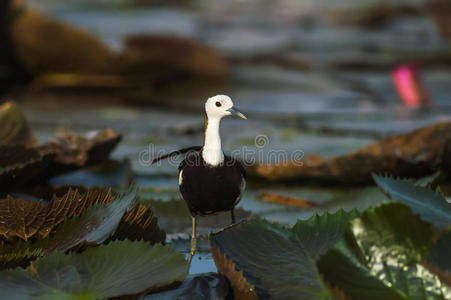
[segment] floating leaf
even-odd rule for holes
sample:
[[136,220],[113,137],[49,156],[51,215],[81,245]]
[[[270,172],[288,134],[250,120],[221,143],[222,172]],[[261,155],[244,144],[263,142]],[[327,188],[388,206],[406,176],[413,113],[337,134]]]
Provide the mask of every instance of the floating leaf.
[[[114,234],[111,238],[113,240],[117,239],[121,240],[125,239],[132,240],[144,240],[150,242],[151,244],[165,241],[166,233],[158,227],[158,218],[155,216],[153,208],[141,203],[134,203],[122,218]],[[45,186],[31,189],[27,191],[26,195],[32,195],[37,198],[48,199],[53,197],[50,195],[58,195],[61,200],[66,193],[73,189],[69,186]],[[103,189],[89,189],[82,187],[77,187],[77,189],[81,195],[88,193],[86,192],[96,190],[100,192]],[[122,187],[114,190],[121,190],[121,194],[129,192],[129,188]],[[104,198],[105,202],[110,202],[109,198]]]
[[373,175],[375,182],[388,197],[394,201],[399,201],[411,207],[414,212],[420,215],[423,220],[432,223],[439,228],[445,228],[451,224],[451,204],[447,202],[444,196],[439,191],[434,191],[427,187],[422,187],[405,180],[394,179],[389,177],[384,177]]
[[110,129],[106,129],[106,130],[91,132],[83,136],[78,135],[65,131],[58,131],[56,137],[46,143],[35,148],[41,152],[55,152],[57,155],[52,169],[47,171],[46,178],[47,178],[66,172],[72,171],[82,167],[96,165],[107,161],[110,154],[121,140],[122,136]]
[[256,298],[269,299],[330,299],[331,295],[322,281],[314,261],[342,238],[344,229],[350,220],[358,216],[358,211],[345,212],[341,210],[334,214],[325,213],[321,216],[316,215],[305,221],[300,221],[290,230],[256,219],[238,224],[210,236],[210,241],[214,258],[219,272],[227,276],[238,299]]
[[9,196],[5,199],[0,200],[0,234],[4,240],[13,240],[17,237],[24,240],[27,240],[36,234],[41,230],[41,235],[49,234],[50,230],[48,226],[44,227],[44,224],[46,220],[47,208],[42,201],[36,202],[24,199],[17,199]]
[[[80,215],[93,205],[100,204],[106,204],[110,202],[115,198],[110,190],[89,190],[85,193],[81,194],[76,190],[70,189],[63,197],[54,197],[48,205],[44,205],[42,201],[38,202],[22,199],[17,199],[10,197],[0,200],[0,237],[8,241],[13,241],[17,238],[27,240],[36,235],[40,238],[46,238],[53,230],[57,226],[68,219]],[[134,201],[135,192],[129,192],[130,198]]]
[[51,164],[55,158],[55,154],[50,152],[40,152],[32,148],[27,148],[23,146],[0,146],[0,196],[4,196],[9,192],[14,190],[24,185],[41,174],[45,168]]
[[181,300],[204,299],[209,299],[222,300],[228,299],[232,296],[229,284],[227,278],[219,274],[210,273],[193,276],[186,278],[182,285],[176,289],[150,295],[144,298],[147,300],[171,300],[176,299]]
[[5,145],[12,146],[16,145],[29,146],[35,143],[36,140],[31,132],[23,114],[17,107],[14,102],[7,102],[0,105],[0,145]]
[[[174,199],[167,201],[158,201],[147,199],[140,199],[141,202],[152,207],[159,219],[159,225],[169,233],[191,233],[191,215],[184,200],[182,199]],[[231,224],[231,216],[229,212],[221,213],[202,218],[198,218],[198,233],[203,234],[207,234],[214,230],[218,230]],[[246,211],[241,208],[236,208],[235,213],[237,221],[242,220],[250,216],[250,212]]]
[[111,239],[114,240],[122,240],[127,239],[132,241],[139,240],[149,241],[152,244],[161,242],[164,243],[166,237],[166,233],[158,227],[158,220],[155,216],[152,209],[140,203],[135,203],[123,217],[119,225]]
[[281,204],[285,205],[298,207],[311,208],[315,206],[316,205],[315,203],[308,200],[297,197],[289,196],[269,192],[265,192],[262,196],[263,201],[273,203]]
[[334,287],[342,291],[348,299],[449,299],[451,295],[451,289],[447,287],[421,264],[421,256],[433,242],[433,233],[430,225],[421,221],[408,207],[400,203],[390,203],[364,212],[361,217],[352,221],[350,227],[345,233],[345,238],[334,248],[330,250],[318,261],[317,265],[324,279]]
[[[128,193],[115,199],[109,199],[110,195],[99,191],[90,194],[98,196],[95,199],[92,195],[95,204],[85,207],[84,205],[78,208],[85,211],[78,214],[74,213],[71,217],[69,212],[68,214],[69,219],[66,219],[63,224],[55,229],[50,238],[35,243],[34,246],[43,249],[47,253],[58,251],[64,252],[84,243],[91,243],[98,244],[104,242],[113,234],[120,223],[124,215],[134,202],[136,195],[136,189],[130,188]],[[54,219],[58,220],[57,215]],[[103,206],[102,203],[108,203]],[[60,209],[63,207],[57,207]]]
[[132,180],[133,176],[130,164],[128,161],[109,161],[103,164],[90,167],[53,177],[49,181],[50,184],[59,185],[68,185],[90,187],[104,187],[121,186],[128,187]]
[[161,290],[182,283],[188,272],[188,265],[181,253],[167,246],[157,245],[151,246],[145,242],[116,241],[108,244],[90,248],[81,253],[72,252],[66,255],[57,252],[44,257],[38,260],[25,270],[19,268],[0,272],[0,288],[2,292],[2,297],[6,299],[100,299],[124,296],[138,295]]
[[[431,187],[444,177],[446,176],[440,169],[432,174],[430,174],[421,178],[416,179],[414,184],[422,187]],[[374,179],[374,175],[373,173],[373,177]]]
[[[10,260],[14,253],[22,253],[39,251],[43,255],[57,251],[65,252],[69,250],[89,244],[97,245],[107,240],[115,231],[127,211],[135,200],[136,189],[129,189],[128,193],[120,197],[114,198],[110,191],[89,191],[83,196],[74,191],[70,191],[64,196],[60,198],[56,197],[49,205],[45,206],[40,202],[35,202],[28,200],[11,198],[3,200],[13,205],[14,209],[1,214],[4,218],[0,220],[2,234],[4,240],[1,245],[1,258],[6,259],[1,264],[10,266],[15,264]],[[9,216],[21,221],[11,224],[7,222]],[[150,231],[158,229],[155,223],[154,227],[145,228]],[[26,262],[25,258],[19,264]]]
[[271,181],[284,182],[298,182],[302,180],[313,180],[317,182],[338,182],[355,183],[370,182],[372,173],[384,173],[388,172],[397,176],[406,176],[419,177],[431,174],[441,168],[447,171],[451,166],[451,160],[447,157],[451,157],[451,121],[435,124],[415,130],[409,133],[389,137],[352,152],[327,158],[314,154],[310,154],[301,161],[290,161],[277,164],[264,164],[253,166],[247,169],[249,175]]
[[17,267],[24,267],[28,266],[29,262],[43,255],[42,249],[34,249],[30,250],[26,249],[24,250],[18,250],[13,252],[5,253],[0,253],[0,270],[12,268]]
[[451,287],[451,258],[450,254],[451,244],[451,232],[447,232],[443,233],[436,243],[425,255],[424,261],[429,270],[438,275],[441,280]]

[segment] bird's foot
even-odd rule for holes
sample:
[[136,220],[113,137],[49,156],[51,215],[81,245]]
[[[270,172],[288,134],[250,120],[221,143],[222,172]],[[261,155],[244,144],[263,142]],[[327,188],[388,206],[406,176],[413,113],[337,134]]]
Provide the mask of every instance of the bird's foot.
[[190,264],[192,260],[192,259],[195,254],[197,250],[197,240],[196,238],[192,238],[191,241],[191,247],[189,256],[188,261]]
[[194,255],[197,249],[197,240],[196,238],[192,238],[191,241],[191,246],[190,255]]

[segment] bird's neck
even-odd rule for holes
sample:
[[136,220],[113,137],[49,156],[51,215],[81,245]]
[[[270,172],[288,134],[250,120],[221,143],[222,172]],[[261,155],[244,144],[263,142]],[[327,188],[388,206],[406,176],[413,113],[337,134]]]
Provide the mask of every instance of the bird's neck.
[[224,155],[222,151],[221,145],[221,141],[219,129],[220,125],[220,118],[211,118],[206,121],[206,128],[205,133],[204,146],[202,152],[202,156],[205,162],[210,165],[215,166],[219,165],[219,164],[223,163],[224,159]]

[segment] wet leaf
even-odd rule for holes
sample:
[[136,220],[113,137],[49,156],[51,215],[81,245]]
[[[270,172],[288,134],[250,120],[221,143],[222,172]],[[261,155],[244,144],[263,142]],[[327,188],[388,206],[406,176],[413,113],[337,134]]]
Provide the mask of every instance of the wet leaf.
[[[7,241],[13,242],[18,238],[23,240],[27,240],[35,236],[42,238],[46,237],[60,224],[69,219],[80,215],[95,205],[103,205],[111,202],[115,198],[110,190],[89,190],[85,193],[81,194],[76,190],[70,189],[63,197],[54,197],[48,205],[44,205],[42,201],[38,202],[22,199],[17,199],[10,197],[0,200],[0,237]],[[132,199],[128,201],[130,206],[135,196],[135,191],[131,190],[125,198]]]
[[193,276],[186,278],[182,285],[176,289],[147,296],[143,299],[150,300],[171,300],[176,299],[180,300],[203,299],[210,299],[221,300],[230,299],[231,293],[230,287],[227,278],[219,274],[210,273]]
[[[135,200],[136,191],[132,188],[125,195],[115,198],[111,195],[111,191],[89,191],[82,196],[76,191],[70,191],[62,197],[55,197],[53,201],[46,206],[39,202],[28,200],[11,198],[3,200],[3,205],[8,208],[12,205],[14,209],[2,210],[1,230],[3,239],[1,246],[1,254],[3,258],[8,259],[15,253],[22,253],[39,251],[43,255],[56,251],[65,252],[69,250],[87,245],[97,245],[107,240],[114,232],[120,223],[124,215]],[[22,222],[15,222],[11,224],[7,222],[11,216]],[[3,265],[13,265],[12,261],[2,261]],[[28,209],[17,209],[24,206]],[[27,260],[24,259],[21,264]]]
[[330,299],[331,295],[322,281],[314,261],[342,238],[343,232],[349,221],[359,215],[357,211],[345,212],[341,210],[334,214],[325,213],[321,216],[316,215],[305,221],[300,221],[290,230],[278,226],[261,220],[255,219],[232,226],[210,236],[210,241],[214,258],[219,272],[223,273],[230,281],[235,295],[240,295],[241,299],[253,298],[270,299]]
[[75,170],[83,167],[95,165],[108,161],[108,158],[110,154],[121,140],[122,136],[110,129],[106,129],[106,130],[91,132],[83,136],[62,130],[58,132],[55,138],[51,139],[48,143],[41,145],[36,148],[41,152],[53,152],[57,153],[56,161],[51,170],[47,171],[46,178],[66,172]]
[[[160,227],[169,233],[191,233],[191,216],[184,200],[182,199],[174,199],[167,201],[163,201],[147,199],[141,199],[139,201],[153,208],[157,217],[158,217]],[[202,218],[198,218],[198,234],[207,234],[214,230],[218,230],[231,224],[231,216],[229,211],[217,214],[211,215]],[[249,217],[251,213],[238,207],[235,211],[236,220],[238,221],[243,220]]]
[[3,298],[12,299],[100,299],[136,295],[157,291],[181,284],[188,272],[188,266],[182,254],[167,246],[157,245],[151,246],[145,242],[116,241],[108,244],[90,248],[81,253],[72,252],[66,255],[57,252],[44,257],[38,260],[25,270],[19,268],[0,272],[0,286]]
[[23,114],[17,107],[15,103],[11,102],[7,102],[0,105],[0,145],[2,146],[6,145],[11,146],[15,146],[20,145],[25,146],[29,146],[37,142],[33,135],[27,123]]
[[447,232],[443,233],[434,246],[425,254],[424,261],[425,264],[429,270],[437,275],[444,282],[451,287],[451,258],[450,254],[451,244],[451,232]]
[[[153,210],[139,203],[134,203],[136,194],[135,188],[131,188],[123,196],[111,197],[111,192],[103,190],[87,190],[86,196],[82,196],[76,204],[67,205],[68,201],[71,202],[69,193],[77,195],[76,191],[71,190],[62,197],[54,197],[55,201],[64,200],[52,205],[52,211],[66,212],[64,217],[53,214],[47,215],[52,221],[44,220],[43,226],[50,226],[49,232],[45,231],[49,235],[35,233],[35,237],[26,241],[10,242],[2,242],[1,253],[6,256],[27,251],[40,250],[43,255],[56,251],[65,252],[70,250],[83,248],[88,245],[95,245],[114,240],[143,240],[151,244],[164,243],[166,235],[164,231],[159,228],[157,218],[153,215]],[[21,200],[33,203],[38,204],[29,200]],[[14,262],[8,265],[14,266]]]
[[109,155],[120,141],[122,136],[110,129],[89,133],[84,136],[77,135],[63,130],[58,132],[56,136],[50,143],[61,146],[63,150],[63,155],[59,157],[61,163],[70,164],[71,162],[77,165],[92,165],[106,160]]
[[379,187],[388,197],[394,201],[399,201],[407,205],[425,221],[432,223],[439,228],[445,228],[451,224],[451,204],[446,201],[444,195],[427,187],[421,187],[409,181],[374,175],[374,180]]
[[106,187],[119,186],[128,187],[133,178],[131,167],[129,161],[109,161],[103,164],[86,168],[72,172],[53,177],[49,181],[50,184],[59,185],[69,185],[89,187]]
[[17,237],[26,241],[36,234],[41,230],[41,235],[49,233],[50,229],[44,226],[47,214],[47,208],[42,201],[36,202],[24,199],[16,199],[10,196],[5,199],[0,200],[0,235],[5,240],[13,240]]
[[[149,242],[152,244],[161,242],[165,243],[166,233],[158,226],[158,219],[155,215],[154,210],[149,204],[145,205],[138,202],[132,205],[129,210],[125,213],[113,235],[109,240],[122,240],[126,239],[131,240],[144,240]],[[26,195],[32,195],[36,198],[48,199],[53,197],[50,195],[57,195],[57,197],[61,197],[74,188],[70,186],[44,186],[31,189],[26,192]],[[120,194],[127,193],[130,189],[123,186],[114,190],[119,190],[122,192],[116,192],[113,194]],[[86,194],[90,189],[82,187],[76,187],[80,194]],[[92,190],[102,191],[102,188],[91,189]]]
[[7,253],[3,253],[3,248],[0,254],[0,270],[18,267],[27,267],[30,261],[35,259],[43,255],[42,249],[36,249],[28,250],[30,249],[22,250],[18,250],[13,252]]
[[[37,241],[33,246],[43,249],[46,254],[55,251],[65,252],[84,243],[93,244],[99,244],[107,240],[115,231],[119,225],[123,217],[135,201],[136,193],[136,189],[132,188],[126,194],[120,197],[110,199],[110,195],[101,192],[93,193],[96,197],[91,196],[94,200],[94,204],[86,204],[78,208],[81,212],[77,213],[76,211],[72,214],[68,211],[66,218],[62,224],[56,228],[48,239]],[[54,209],[62,210],[61,205]],[[58,220],[60,216],[56,215],[54,218]]]
[[130,209],[122,218],[117,229],[111,239],[114,240],[122,240],[127,239],[132,241],[139,240],[149,241],[151,244],[158,243],[164,243],[166,238],[166,233],[158,227],[158,218],[154,214],[153,210],[140,203],[135,203]]
[[9,192],[13,191],[24,185],[38,176],[52,163],[55,157],[55,154],[50,152],[43,152],[41,153],[32,148],[27,148],[23,146],[0,146],[0,196],[4,196]]
[[264,164],[251,167],[247,170],[250,177],[255,177],[276,182],[299,182],[305,180],[313,180],[317,182],[326,182],[366,183],[371,182],[371,173],[390,173],[396,176],[420,177],[431,174],[441,168],[448,170],[451,166],[451,142],[451,122],[442,122],[418,129],[409,133],[390,137],[374,143],[355,151],[345,154],[327,158],[312,153],[297,161],[290,161],[277,164]]
[[433,234],[431,226],[427,223],[423,222],[406,206],[400,203],[390,203],[364,212],[361,217],[351,221],[351,225],[345,232],[345,238],[335,247],[322,256],[317,264],[320,271],[325,281],[342,291],[349,299],[447,299],[451,296],[451,289],[447,287],[421,264],[421,256],[433,243]]
[[288,196],[280,194],[272,193],[268,192],[264,192],[262,196],[263,201],[267,202],[280,204],[284,205],[300,207],[307,208],[311,208],[315,206],[316,204],[308,200],[297,197]]

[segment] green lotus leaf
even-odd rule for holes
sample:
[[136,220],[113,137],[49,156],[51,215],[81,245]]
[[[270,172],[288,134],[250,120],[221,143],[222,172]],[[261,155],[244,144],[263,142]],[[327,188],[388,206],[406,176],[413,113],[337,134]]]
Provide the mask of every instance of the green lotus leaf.
[[128,192],[124,195],[115,199],[109,200],[107,204],[102,205],[101,203],[106,201],[102,193],[94,194],[98,196],[98,203],[86,208],[86,211],[80,215],[75,215],[57,227],[48,239],[41,240],[35,243],[35,247],[43,249],[48,253],[55,251],[59,251],[64,252],[73,248],[78,245],[85,243],[93,243],[98,244],[103,242],[109,238],[115,231],[119,225],[123,217],[127,212],[135,201],[136,191],[134,188],[130,188]]
[[325,281],[342,292],[349,299],[388,299],[451,299],[451,289],[442,283],[436,275],[426,269],[421,263],[421,257],[433,242],[433,230],[431,226],[418,218],[409,207],[401,203],[390,203],[365,211],[360,218],[351,221],[350,227],[345,231],[344,239],[319,259],[317,265]]
[[25,268],[29,263],[32,260],[43,255],[42,249],[33,249],[29,250],[29,249],[22,250],[18,250],[13,252],[7,253],[3,253],[3,250],[0,256],[0,270],[12,268],[20,266]]
[[[28,200],[13,199],[9,200],[16,209],[11,215],[22,222],[8,226],[5,222],[6,218],[0,220],[5,227],[1,227],[4,236],[10,230],[15,239],[10,238],[2,242],[0,250],[1,258],[6,259],[0,263],[6,266],[14,265],[9,259],[15,253],[21,253],[40,250],[42,256],[57,251],[65,252],[72,249],[82,247],[88,244],[98,244],[108,240],[121,223],[124,216],[135,201],[136,189],[130,188],[127,193],[116,198],[112,196],[111,191],[88,191],[83,197],[75,191],[70,191],[61,198],[55,197],[53,202],[45,206],[41,203]],[[27,201],[39,209],[22,210],[16,203]],[[158,227],[153,222],[148,230],[158,232]],[[157,240],[151,242],[161,241],[160,235]],[[0,216],[6,215],[0,211]],[[16,265],[22,265],[22,261]],[[76,197],[77,193],[81,197]]]
[[412,211],[417,214],[419,214],[422,219],[433,224],[438,228],[443,229],[451,224],[451,204],[448,203],[443,195],[439,191],[435,191],[427,187],[421,187],[407,180],[401,180],[388,177],[384,177],[373,175],[373,177],[376,183],[381,189],[391,200],[401,202],[411,207]]
[[127,239],[132,241],[139,240],[149,241],[151,244],[160,243],[165,243],[166,235],[165,231],[161,230],[158,225],[158,220],[154,213],[152,208],[146,206],[141,203],[135,203],[130,209],[122,218],[114,234],[111,238],[113,240],[122,240]]
[[[166,233],[158,227],[158,219],[154,213],[153,207],[149,207],[136,201],[122,218],[114,234],[111,238],[113,241],[117,239],[122,240],[127,239],[132,240],[144,240],[149,242],[152,244],[165,241]],[[74,187],[68,186],[56,186],[50,185],[48,186],[41,186],[27,190],[27,195],[32,195],[37,198],[48,199],[57,198],[61,198],[70,191]],[[103,188],[88,188],[81,186],[77,186],[77,189],[81,195],[97,190],[102,192]],[[121,187],[114,190],[121,190],[121,192],[116,194],[122,194],[127,193],[130,188]]]
[[322,281],[315,263],[316,259],[341,239],[345,228],[350,220],[356,217],[360,214],[355,210],[348,212],[341,210],[334,214],[325,213],[321,216],[316,215],[305,221],[299,221],[291,230],[283,228],[262,220],[254,219],[249,222],[242,222],[210,236],[210,241],[214,258],[219,272],[227,276],[231,283],[235,296],[239,299],[301,299],[331,299],[332,295]]
[[451,286],[451,258],[450,254],[451,246],[451,232],[449,231],[442,234],[436,243],[432,248],[428,250],[424,257],[424,262],[428,269],[439,276],[439,278],[443,281],[449,286]]
[[[50,235],[57,226],[67,220],[81,215],[92,207],[96,205],[100,207],[89,211],[91,215],[102,214],[102,210],[101,206],[114,202],[113,206],[119,205],[126,199],[126,204],[120,213],[124,214],[135,199],[136,193],[135,189],[131,189],[126,193],[124,197],[119,197],[118,201],[112,201],[116,199],[111,190],[91,189],[84,193],[80,193],[76,190],[69,189],[68,192],[61,197],[54,196],[48,205],[44,205],[42,201],[36,202],[31,200],[9,197],[0,200],[0,238],[13,244],[17,239],[28,240],[35,237],[41,239]],[[104,214],[108,212],[106,208]]]
[[108,244],[89,248],[81,253],[72,252],[66,255],[58,252],[46,256],[34,262],[26,269],[19,268],[0,272],[0,299],[101,299],[144,294],[161,290],[170,287],[176,286],[182,282],[188,273],[188,266],[183,254],[167,246],[157,245],[151,246],[147,242],[116,241]]

